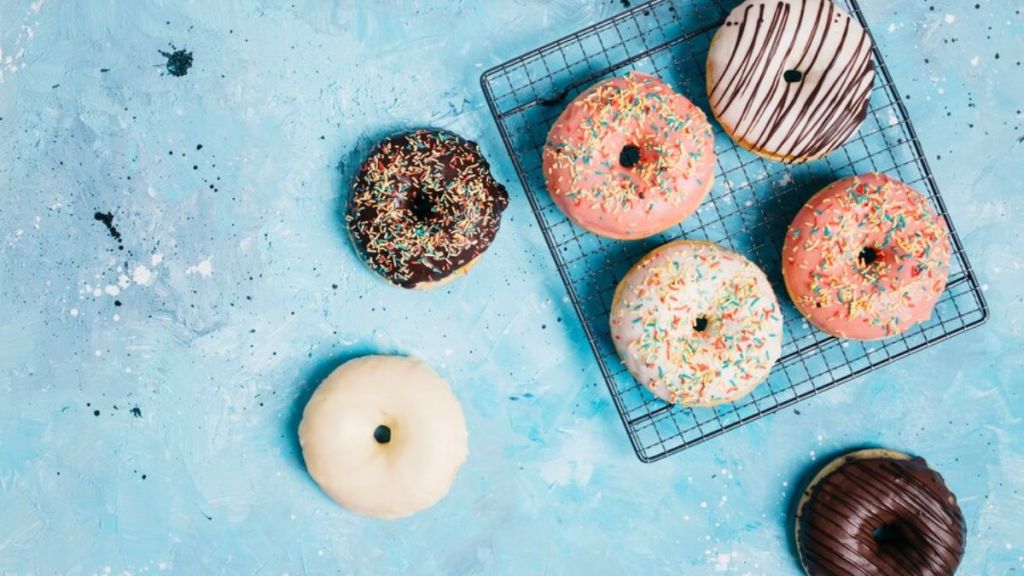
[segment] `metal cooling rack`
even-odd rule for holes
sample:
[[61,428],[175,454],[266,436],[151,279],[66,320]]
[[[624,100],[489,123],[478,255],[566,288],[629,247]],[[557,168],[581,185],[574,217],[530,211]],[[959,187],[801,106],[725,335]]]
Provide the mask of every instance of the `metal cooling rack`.
[[[569,100],[596,81],[635,70],[657,75],[708,112],[704,64],[712,35],[739,0],[655,0],[534,50],[483,73],[481,85],[512,160],[638,457],[645,462],[655,461],[736,428],[979,325],[988,318],[987,305],[936,186],[919,141],[879,51],[873,50],[877,73],[867,118],[857,134],[842,148],[821,160],[797,166],[767,161],[737,147],[707,113],[715,128],[718,164],[714,188],[697,213],[666,233],[641,241],[624,242],[600,238],[570,223],[547,195],[541,167],[541,152],[548,130]],[[782,355],[767,381],[744,399],[716,408],[689,409],[665,404],[635,382],[618,359],[609,333],[608,316],[614,287],[630,266],[650,249],[678,237],[711,240],[746,255],[764,269],[780,297],[786,326]],[[780,255],[786,227],[807,198],[837,178],[871,171],[887,172],[926,194],[950,227],[953,249],[948,286],[931,319],[900,336],[871,344],[838,340],[810,327],[789,301],[781,278]],[[836,1],[868,29],[856,0]]]

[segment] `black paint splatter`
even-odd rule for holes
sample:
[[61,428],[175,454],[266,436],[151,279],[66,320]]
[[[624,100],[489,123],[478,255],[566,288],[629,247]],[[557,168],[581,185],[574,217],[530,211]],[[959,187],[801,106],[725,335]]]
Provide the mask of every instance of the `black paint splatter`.
[[172,43],[171,46],[172,52],[166,52],[160,49],[159,53],[167,59],[165,65],[167,73],[173,76],[178,77],[185,76],[193,63],[193,56],[191,52],[183,49],[176,49]]
[[136,406],[131,409],[131,413],[134,417],[139,418],[143,417],[142,416],[142,412],[140,408]]
[[103,223],[107,229],[110,236],[117,241],[119,250],[123,250],[124,248],[121,234],[112,222],[114,217],[111,211],[106,213],[97,211],[94,215],[95,220]]

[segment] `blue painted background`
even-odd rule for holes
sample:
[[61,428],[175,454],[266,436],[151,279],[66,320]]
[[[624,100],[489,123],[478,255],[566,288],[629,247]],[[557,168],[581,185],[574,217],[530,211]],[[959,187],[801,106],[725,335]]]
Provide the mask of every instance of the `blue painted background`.
[[[1013,0],[863,0],[864,11],[897,81],[994,312],[988,325],[774,416],[650,466],[633,455],[482,98],[477,79],[485,68],[623,9],[622,0],[355,1],[81,2],[5,0],[0,9],[0,574],[561,574],[798,574],[786,522],[802,477],[836,453],[868,443],[920,453],[942,472],[961,500],[970,531],[963,575],[1024,572],[1024,352],[1022,240],[1024,149],[1022,7]],[[301,408],[316,382],[341,361],[370,351],[420,354],[450,379],[467,415],[471,454],[446,500],[409,520],[382,522],[347,514],[319,492],[302,467],[294,435]],[[347,242],[339,216],[348,179],[374,140],[393,130],[426,125],[448,128],[478,141],[514,197],[498,240],[469,277],[434,293],[407,292],[385,286],[361,265]],[[192,52],[195,64],[183,77],[168,76],[161,53],[172,45]],[[93,216],[110,211],[124,247]]]

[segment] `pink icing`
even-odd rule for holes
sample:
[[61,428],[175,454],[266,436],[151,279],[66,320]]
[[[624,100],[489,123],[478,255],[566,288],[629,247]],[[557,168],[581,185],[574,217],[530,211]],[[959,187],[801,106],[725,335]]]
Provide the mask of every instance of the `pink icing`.
[[783,248],[783,271],[787,288],[799,311],[816,327],[838,337],[862,340],[876,340],[897,334],[929,318],[946,284],[951,250],[946,224],[922,195],[903,183],[882,174],[873,173],[848,178],[834,182],[811,198],[798,214],[789,228]]
[[[568,218],[595,234],[618,239],[640,239],[656,234],[680,222],[694,212],[707,194],[713,181],[715,166],[712,129],[702,111],[659,79],[643,73],[632,72],[626,76],[609,79],[587,89],[565,109],[549,133],[543,154],[543,167],[550,196]],[[629,168],[620,163],[620,156],[627,145],[639,148],[639,161]]]

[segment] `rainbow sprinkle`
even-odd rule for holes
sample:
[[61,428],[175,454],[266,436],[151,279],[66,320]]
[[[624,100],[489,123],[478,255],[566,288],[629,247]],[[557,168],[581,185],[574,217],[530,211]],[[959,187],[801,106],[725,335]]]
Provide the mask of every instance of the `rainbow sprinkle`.
[[[654,208],[651,199],[655,196],[677,207],[713,178],[713,162],[708,173],[697,173],[705,154],[713,154],[713,136],[711,127],[702,111],[662,82],[651,76],[632,72],[624,78],[616,78],[600,83],[578,97],[567,107],[550,133],[544,151],[545,169],[550,194],[563,196],[577,204],[585,203],[592,209],[610,213],[629,211],[639,206],[649,211]],[[636,146],[640,151],[640,161],[629,170],[619,169],[619,153],[623,145]],[[681,181],[697,181],[697,188],[682,185]]]
[[783,327],[781,313],[773,291],[762,271],[742,256],[707,242],[676,241],[651,251],[623,280],[612,308],[610,321],[614,344],[627,367],[636,379],[667,401],[687,405],[711,405],[735,399],[748,393],[766,378],[780,354]]
[[[947,227],[924,196],[902,183],[880,174],[868,174],[838,181],[815,195],[798,214],[790,228],[784,248],[786,280],[798,308],[814,323],[824,330],[842,337],[873,339],[900,333],[914,323],[927,319],[946,282],[951,251]],[[874,260],[868,262],[862,258],[865,248],[871,251]]]
[[346,216],[349,232],[370,267],[393,283],[406,288],[413,288],[422,283],[440,281],[471,262],[491,244],[500,225],[501,214],[508,204],[508,196],[504,187],[493,178],[488,165],[475,144],[447,131],[420,130],[389,137],[377,145],[363,165],[354,181]]

